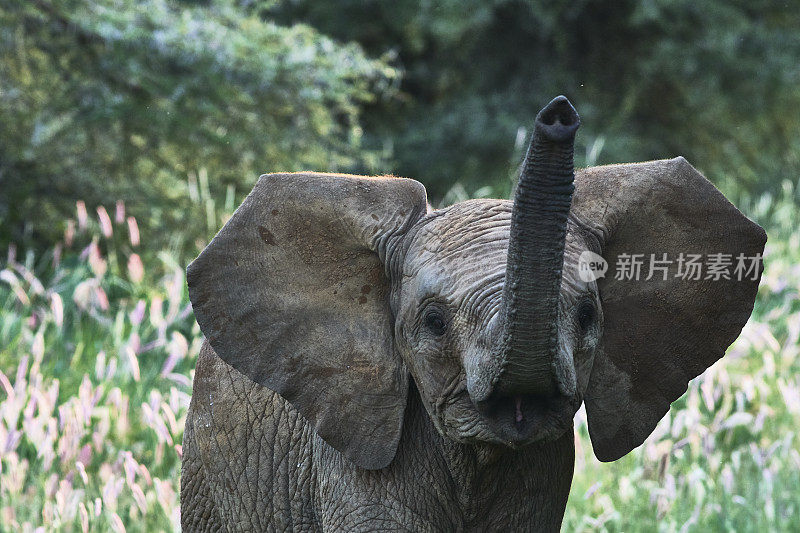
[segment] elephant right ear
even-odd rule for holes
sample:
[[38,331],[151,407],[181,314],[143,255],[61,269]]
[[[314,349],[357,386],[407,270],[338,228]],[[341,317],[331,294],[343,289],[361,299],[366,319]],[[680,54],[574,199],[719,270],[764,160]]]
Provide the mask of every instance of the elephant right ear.
[[221,231],[187,269],[189,294],[198,323],[214,351],[236,370],[283,396],[310,422],[319,436],[362,468],[381,469],[392,461],[399,441],[408,387],[408,373],[393,348],[393,319],[388,300],[389,285],[384,264],[386,252],[426,211],[425,187],[413,180],[389,177],[373,178],[344,175],[302,173],[264,175]]
[[688,383],[719,359],[739,334],[752,311],[762,270],[761,258],[767,236],[762,228],[743,215],[706,179],[683,158],[670,160],[600,167],[585,170],[576,176],[576,192],[573,202],[573,212],[597,238],[602,257],[617,270],[597,281],[604,318],[603,335],[596,352],[585,398],[589,432],[596,456],[602,461],[616,460],[641,444],[668,411],[671,404],[687,390]]

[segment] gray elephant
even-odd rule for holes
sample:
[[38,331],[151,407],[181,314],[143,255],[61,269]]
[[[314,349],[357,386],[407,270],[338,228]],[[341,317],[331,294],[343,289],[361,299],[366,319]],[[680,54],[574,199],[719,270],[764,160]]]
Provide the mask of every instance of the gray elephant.
[[[762,269],[760,258],[767,236],[683,158],[573,170],[573,141],[580,119],[567,99],[559,96],[540,112],[513,200],[471,200],[435,211],[428,207],[424,186],[411,179],[308,173],[263,175],[239,209],[188,269],[189,293],[198,323],[208,339],[199,356],[183,446],[182,521],[185,531],[374,531],[552,531],[561,525],[573,473],[574,459],[573,415],[584,401],[593,448],[599,460],[614,461],[642,443],[694,377],[720,358],[742,329],[752,310]],[[585,257],[614,266],[603,276],[586,276]],[[688,271],[700,259],[708,271]]]

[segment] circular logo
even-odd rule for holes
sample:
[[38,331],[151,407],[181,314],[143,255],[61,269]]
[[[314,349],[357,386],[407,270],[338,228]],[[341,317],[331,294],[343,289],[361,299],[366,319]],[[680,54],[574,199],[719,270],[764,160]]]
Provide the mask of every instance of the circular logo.
[[578,262],[578,273],[581,280],[588,283],[604,277],[608,269],[608,263],[604,258],[597,254],[587,250],[581,253]]

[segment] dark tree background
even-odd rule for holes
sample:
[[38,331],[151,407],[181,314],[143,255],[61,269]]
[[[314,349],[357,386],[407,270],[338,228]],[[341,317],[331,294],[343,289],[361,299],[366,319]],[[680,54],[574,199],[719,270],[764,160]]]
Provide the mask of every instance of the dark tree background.
[[578,162],[587,165],[684,155],[718,181],[729,180],[746,192],[764,192],[786,179],[796,180],[800,165],[800,23],[800,6],[797,2],[660,0],[607,2],[587,1],[526,2],[517,0],[372,1],[344,0],[333,2],[298,0],[281,3],[268,12],[284,23],[303,21],[340,40],[358,42],[372,55],[388,54],[404,72],[397,98],[369,110],[366,120],[372,143],[390,147],[396,173],[422,178],[435,194],[441,195],[457,180],[471,189],[503,179],[519,158],[518,129],[529,126],[538,108],[560,92],[571,98],[581,113],[584,125],[579,137]]
[[777,190],[785,180],[797,181],[800,159],[800,2],[659,0],[607,2],[580,0],[540,3],[511,0],[212,0],[176,1],[0,0],[0,246],[13,241],[24,247],[43,247],[57,239],[78,198],[92,207],[122,199],[139,219],[149,243],[170,244],[182,254],[191,254],[215,229],[213,213],[232,209],[262,172],[304,169],[399,174],[424,181],[435,204],[470,196],[507,195],[535,113],[553,96],[564,93],[577,105],[583,121],[577,148],[577,164],[588,165],[684,155],[734,198]]

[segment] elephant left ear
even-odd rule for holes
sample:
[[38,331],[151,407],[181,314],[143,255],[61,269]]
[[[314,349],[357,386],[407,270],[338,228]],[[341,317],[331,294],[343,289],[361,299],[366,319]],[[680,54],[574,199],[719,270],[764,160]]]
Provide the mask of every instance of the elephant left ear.
[[386,251],[399,244],[408,229],[426,212],[425,187],[411,179],[308,173],[264,175],[231,218],[187,270],[188,289],[196,319],[216,355],[245,376],[279,394],[297,409],[321,438],[360,467],[380,470],[392,461],[400,438],[408,388],[408,373],[394,349],[393,318],[389,302],[390,282]]
[[598,283],[604,318],[604,333],[597,351],[585,398],[590,435],[596,456],[602,461],[617,460],[642,443],[668,411],[671,404],[687,390],[688,382],[722,357],[727,347],[737,338],[752,311],[763,266],[761,258],[767,237],[763,229],[743,215],[708,181],[682,157],[670,160],[591,168],[577,174],[572,213],[595,233],[610,270]]

